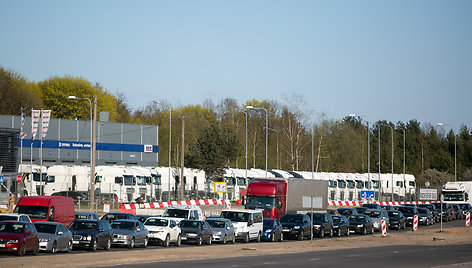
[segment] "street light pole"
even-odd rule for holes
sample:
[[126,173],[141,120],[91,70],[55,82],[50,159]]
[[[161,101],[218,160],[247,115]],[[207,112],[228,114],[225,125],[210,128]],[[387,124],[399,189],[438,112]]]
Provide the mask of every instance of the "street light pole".
[[170,117],[169,122],[169,165],[168,174],[169,172],[168,181],[168,202],[172,201],[171,200],[171,196],[170,198],[171,190],[170,192],[171,186],[171,149],[171,137],[172,131],[171,133],[172,113],[172,108],[169,108]]
[[[89,102],[90,106],[90,153],[90,163],[91,167],[90,174],[90,182],[91,184],[95,182],[94,181],[93,178],[94,178],[93,174],[95,169],[96,168],[92,167],[93,159],[94,158],[93,155],[93,129],[94,128],[93,121],[92,105],[92,101],[88,98],[84,98],[75,96],[70,95],[72,96],[68,96],[68,99],[73,100],[86,100]],[[90,197],[90,200],[95,199],[92,197]],[[91,209],[93,206],[94,205],[90,205]],[[96,98],[96,95],[93,97]]]
[[266,146],[265,159],[265,178],[267,178],[268,168],[268,129],[268,111],[267,109],[262,107],[246,106],[247,109],[264,110],[266,114],[266,141],[265,148]]
[[243,111],[243,112],[245,115],[245,178],[246,190],[248,186],[247,168],[248,158],[247,156],[248,150],[247,144],[248,145],[247,141],[248,133],[247,123],[248,121],[248,116],[247,112]]
[[393,187],[394,182],[393,175],[393,169],[394,151],[394,134],[393,127],[389,125],[383,124],[380,125],[388,127],[391,129],[391,188],[392,186],[391,193],[391,200],[393,203],[394,192]]
[[406,196],[406,167],[405,163],[406,157],[406,149],[405,142],[406,132],[404,128],[402,127],[397,127],[403,131],[403,181],[404,185],[403,185],[405,189],[405,198]]
[[[457,181],[457,146],[456,135],[453,129],[454,139],[454,181]],[[437,123],[437,126],[442,127],[447,126],[451,126],[451,127],[453,126],[449,124]]]
[[[370,169],[370,132],[369,121],[365,121],[367,122],[367,154],[368,154],[367,158],[367,162],[368,180],[368,189],[371,189]],[[364,117],[366,116],[359,116],[355,114],[349,114],[349,118],[350,117],[356,118],[357,116],[359,117],[363,118],[362,117],[366,118]]]

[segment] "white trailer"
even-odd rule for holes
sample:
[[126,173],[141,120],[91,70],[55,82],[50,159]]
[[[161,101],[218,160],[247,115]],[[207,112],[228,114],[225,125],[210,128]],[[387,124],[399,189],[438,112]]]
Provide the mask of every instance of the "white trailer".
[[448,182],[442,186],[442,193],[445,202],[458,203],[467,203],[472,204],[472,199],[471,201],[472,193],[472,181],[459,181],[455,182]]

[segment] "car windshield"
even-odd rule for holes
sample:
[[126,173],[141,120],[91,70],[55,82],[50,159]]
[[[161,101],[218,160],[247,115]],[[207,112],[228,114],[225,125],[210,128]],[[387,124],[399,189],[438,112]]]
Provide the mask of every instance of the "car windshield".
[[274,226],[275,220],[268,220],[264,219],[263,222],[263,228],[272,228]]
[[407,213],[412,214],[414,213],[414,208],[410,207],[401,207],[397,210],[403,213]]
[[248,195],[247,198],[246,207],[253,208],[275,208],[275,197],[257,196],[252,195]]
[[417,208],[418,213],[422,214],[426,214],[427,213],[427,209],[423,208]]
[[188,210],[180,209],[168,209],[164,212],[163,217],[185,218],[189,217],[188,216]]
[[88,215],[86,214],[76,214],[75,217],[75,219],[88,219]]
[[351,213],[353,213],[351,209],[338,209],[338,211],[341,215],[345,215],[348,216],[353,214]]
[[202,227],[202,223],[197,221],[184,221],[186,220],[179,222],[179,227],[182,228],[199,229],[203,228]]
[[341,222],[341,218],[338,216],[332,216],[333,222],[334,223],[338,224],[339,223]]
[[5,223],[0,223],[0,232],[3,233],[23,233],[24,229],[24,224],[17,223],[13,223],[3,222]]
[[1,215],[0,213],[0,221],[15,221],[19,218],[17,216],[7,215]]
[[106,220],[114,220],[123,219],[127,219],[127,215],[125,214],[107,214],[105,215],[104,215],[103,219]]
[[388,214],[389,217],[399,217],[400,215],[400,213],[395,211],[389,211]]
[[218,221],[210,220],[212,221],[207,221],[212,228],[225,228],[225,221]]
[[245,212],[226,211],[224,211],[221,213],[221,217],[228,219],[232,221],[239,222],[248,222],[250,214]]
[[117,229],[130,230],[134,230],[135,228],[135,223],[133,222],[118,221],[114,221],[111,225],[112,229]]
[[72,225],[68,228],[71,230],[85,231],[85,230],[89,231],[93,231],[97,230],[97,223],[95,222],[88,222],[76,221],[72,223]]
[[143,222],[145,222],[149,216],[136,216],[137,220]]
[[372,218],[380,218],[380,213],[381,215],[380,211],[370,211],[368,210],[364,212],[364,214],[370,216]]
[[460,204],[461,209],[465,210],[469,210],[469,208],[468,204]]
[[56,232],[56,225],[40,223],[36,223],[34,224],[38,232],[41,233],[55,234]]
[[166,226],[168,225],[168,221],[167,219],[163,219],[149,218],[145,223],[145,225],[154,226]]
[[365,207],[357,207],[355,208],[356,210],[359,214],[364,214],[362,213],[368,209]]
[[[324,218],[322,214],[318,214],[314,213],[312,215],[314,223],[315,222],[323,221],[323,217]],[[309,215],[310,217],[312,216],[310,215]]]
[[302,217],[298,215],[286,215],[282,217],[280,221],[286,223],[301,223],[302,221]]
[[17,204],[14,211],[15,213],[26,214],[31,218],[36,219],[47,219],[48,209],[48,207],[40,206],[19,205],[18,205]]
[[348,220],[351,221],[358,221],[362,222],[365,221],[365,216],[359,215],[352,215],[350,216],[349,216]]

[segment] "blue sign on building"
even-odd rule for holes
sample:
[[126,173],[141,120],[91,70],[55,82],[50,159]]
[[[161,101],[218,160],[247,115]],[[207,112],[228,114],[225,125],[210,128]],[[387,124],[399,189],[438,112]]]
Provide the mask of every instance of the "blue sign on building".
[[373,198],[375,197],[375,193],[374,191],[370,191],[365,190],[361,191],[361,198]]

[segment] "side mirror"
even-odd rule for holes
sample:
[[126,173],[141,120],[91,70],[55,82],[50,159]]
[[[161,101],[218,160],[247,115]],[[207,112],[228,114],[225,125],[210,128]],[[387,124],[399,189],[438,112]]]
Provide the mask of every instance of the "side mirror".
[[280,200],[277,204],[277,208],[282,208],[282,203]]
[[63,233],[64,232],[60,231],[56,234],[58,235],[62,235]]
[[33,234],[29,231],[25,233],[27,234],[25,235],[29,235]]
[[249,221],[248,222],[248,226],[252,226],[253,225],[253,221],[251,220]]
[[225,228],[228,230],[232,229],[228,226]]

